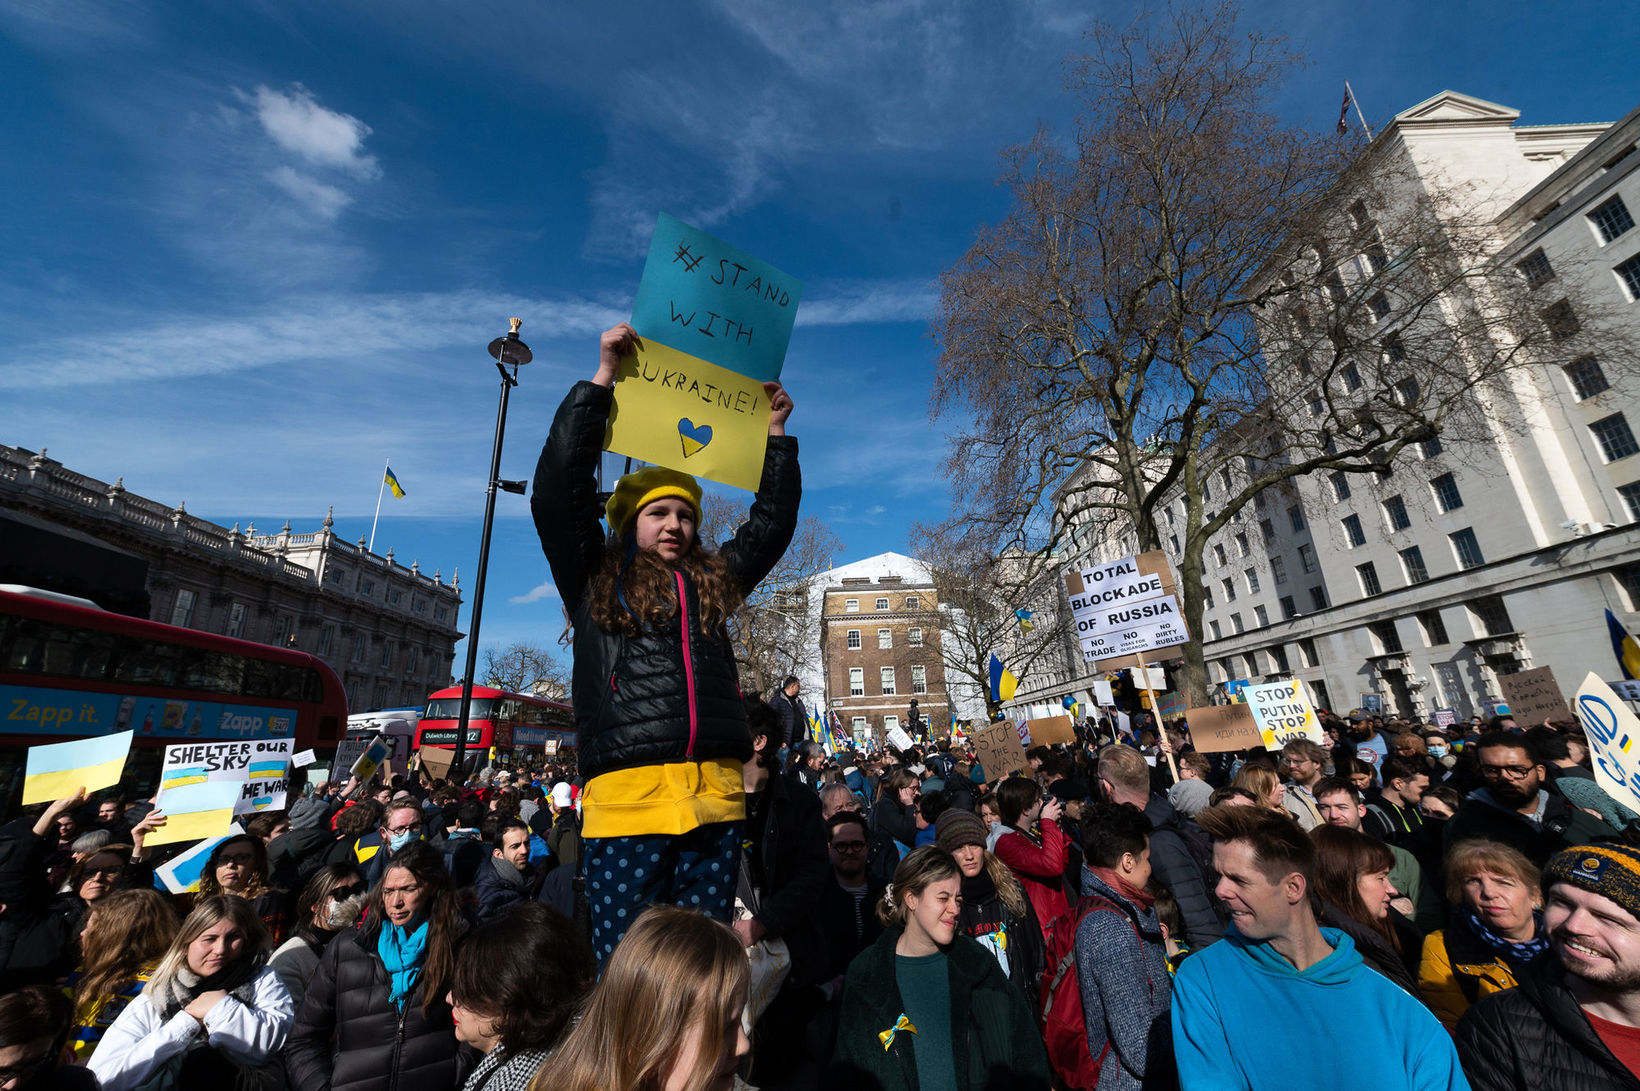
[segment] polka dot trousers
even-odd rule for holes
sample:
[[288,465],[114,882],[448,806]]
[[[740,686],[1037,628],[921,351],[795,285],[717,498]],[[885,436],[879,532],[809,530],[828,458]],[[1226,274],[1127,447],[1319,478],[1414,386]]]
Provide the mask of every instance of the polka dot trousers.
[[653,903],[668,903],[697,909],[727,924],[731,920],[740,858],[741,821],[709,824],[679,836],[647,835],[584,839],[584,863],[594,951],[601,967],[644,906]]

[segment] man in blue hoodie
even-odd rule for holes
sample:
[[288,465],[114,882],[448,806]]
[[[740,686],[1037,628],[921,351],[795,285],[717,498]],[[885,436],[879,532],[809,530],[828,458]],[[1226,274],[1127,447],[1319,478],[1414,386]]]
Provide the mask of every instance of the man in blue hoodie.
[[1221,877],[1215,893],[1228,907],[1231,919],[1224,940],[1186,958],[1173,983],[1172,1011],[1175,1050],[1182,1091],[1277,1088],[1293,1085],[1296,1065],[1315,1057],[1348,1058],[1347,1062],[1328,1066],[1323,1080],[1330,1091],[1454,1091],[1469,1088],[1451,1040],[1434,1016],[1406,992],[1366,966],[1348,935],[1318,926],[1310,893],[1316,860],[1313,844],[1288,817],[1258,808],[1220,805],[1201,812],[1196,819],[1214,840],[1214,867]]

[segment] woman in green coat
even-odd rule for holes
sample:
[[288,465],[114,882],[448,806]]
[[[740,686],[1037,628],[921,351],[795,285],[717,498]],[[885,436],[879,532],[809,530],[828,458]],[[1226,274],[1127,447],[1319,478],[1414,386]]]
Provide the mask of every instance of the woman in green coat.
[[1007,1091],[1049,1088],[1049,1069],[1036,1021],[1017,988],[1010,984],[994,956],[970,936],[957,934],[962,874],[953,858],[933,845],[911,851],[897,866],[893,883],[877,910],[886,932],[851,964],[845,982],[837,1041],[831,1064],[829,1085],[878,1091]]

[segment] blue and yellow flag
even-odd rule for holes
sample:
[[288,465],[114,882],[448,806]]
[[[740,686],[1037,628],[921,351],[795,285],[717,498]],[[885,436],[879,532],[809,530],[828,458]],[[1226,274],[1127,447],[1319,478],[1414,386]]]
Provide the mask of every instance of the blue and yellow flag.
[[395,498],[403,498],[406,494],[403,488],[389,466],[385,471],[384,480]]
[[992,652],[989,661],[989,668],[991,700],[998,702],[1012,700],[1017,689],[1018,677],[1006,669],[998,657]]
[[1034,612],[1030,610],[1022,609],[1015,610],[1016,619],[1018,620],[1022,634],[1028,634],[1034,627],[1032,619]]
[[1640,680],[1640,643],[1626,629],[1608,608],[1605,612],[1609,632],[1615,655],[1626,680]]

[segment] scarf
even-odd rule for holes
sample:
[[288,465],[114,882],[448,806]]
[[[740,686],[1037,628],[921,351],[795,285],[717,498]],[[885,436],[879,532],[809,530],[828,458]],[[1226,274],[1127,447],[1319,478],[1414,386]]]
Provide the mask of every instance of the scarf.
[[246,957],[208,977],[202,977],[184,965],[178,969],[171,981],[150,998],[162,1020],[168,1020],[203,993],[219,990],[228,993],[248,1008],[254,1008],[252,981],[267,961],[267,952],[259,951],[250,957]]
[[425,960],[429,924],[424,919],[419,926],[410,931],[385,921],[378,937],[377,952],[390,977],[390,1001],[401,1009],[406,999],[415,987]]
[[987,902],[997,896],[997,890],[989,874],[983,869],[973,878],[963,876],[961,880],[961,892],[964,904],[978,906]]
[[1153,896],[1133,886],[1113,869],[1105,867],[1098,867],[1088,864],[1089,869],[1111,889],[1142,911],[1149,911],[1153,906],[1155,900]]
[[1463,914],[1465,921],[1473,933],[1489,948],[1508,962],[1517,965],[1530,963],[1548,949],[1549,943],[1543,925],[1543,915],[1540,909],[1533,909],[1534,935],[1530,941],[1516,942],[1494,932],[1483,923],[1473,911],[1466,909]]

